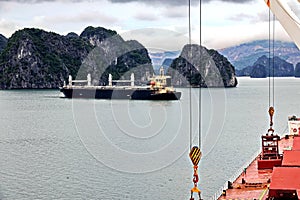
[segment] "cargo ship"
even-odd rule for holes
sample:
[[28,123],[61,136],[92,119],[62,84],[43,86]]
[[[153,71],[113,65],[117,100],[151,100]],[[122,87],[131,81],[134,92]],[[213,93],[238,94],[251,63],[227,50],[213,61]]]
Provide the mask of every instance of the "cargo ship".
[[218,200],[232,199],[257,200],[300,200],[300,118],[293,116],[288,118],[288,122],[289,132],[282,137],[276,134],[271,131],[261,137],[262,141],[262,151],[248,166],[243,169],[241,173],[233,182],[229,181],[219,197]]
[[[289,132],[282,137],[274,133],[272,126],[273,125],[272,118],[274,111],[269,110],[270,118],[270,128],[265,135],[261,135],[261,141],[262,147],[261,152],[253,159],[249,165],[241,170],[239,175],[233,180],[229,180],[226,185],[222,190],[220,195],[214,196],[219,200],[232,199],[281,200],[300,200],[300,118],[296,117],[297,116],[288,117],[288,124]],[[283,27],[300,50],[300,23],[298,18],[292,11],[285,0],[265,0],[265,1],[269,8],[274,14]]]
[[[134,74],[132,72],[130,80],[113,80],[111,74],[109,74],[109,82],[107,86],[93,86],[91,83],[91,76],[89,73],[87,76],[87,80],[72,80],[72,76],[69,76],[69,84],[64,83],[64,86],[60,88],[60,92],[62,93],[64,98],[83,98],[106,99],[119,99],[142,100],[180,100],[181,96],[181,92],[176,91],[171,85],[171,77],[164,75],[164,71],[162,67],[160,70],[160,74],[152,77],[148,77],[148,82],[143,86],[135,86]],[[128,83],[131,85],[122,85]]]

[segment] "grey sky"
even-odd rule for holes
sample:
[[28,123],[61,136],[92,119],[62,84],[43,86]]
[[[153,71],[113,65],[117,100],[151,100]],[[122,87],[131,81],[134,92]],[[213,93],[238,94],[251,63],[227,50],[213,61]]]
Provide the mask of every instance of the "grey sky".
[[[108,0],[114,3],[120,3],[135,2],[139,1],[137,2],[151,3],[155,2],[163,4],[181,5],[186,5],[188,1],[186,0],[163,0],[165,1],[159,0]],[[219,0],[221,1],[228,2],[239,3],[243,3],[252,1],[254,0]],[[199,0],[191,0],[191,3],[196,4],[197,4],[201,1]],[[213,0],[202,0],[203,3],[206,3],[210,1],[215,1]]]
[[[74,32],[79,34],[88,26],[99,26],[117,31],[118,33],[127,35],[127,39],[138,39],[141,43],[145,42],[161,41],[156,46],[163,44],[164,37],[168,41],[171,34],[174,41],[178,40],[183,41],[188,35],[188,0],[0,0],[0,33],[9,37],[17,30],[27,27],[39,28],[65,35],[70,32]],[[203,4],[202,17],[202,36],[204,44],[209,48],[222,48],[257,39],[266,39],[268,35],[268,9],[264,0],[202,0]],[[192,39],[195,43],[199,42],[200,29],[199,10],[199,0],[192,0],[191,16],[192,34]],[[276,33],[278,39],[288,39],[288,37],[282,29],[280,29],[280,25],[276,25],[277,29]],[[300,13],[298,0],[286,0],[293,3],[292,9]],[[149,32],[144,30],[149,30],[158,34],[160,38],[156,37],[151,37],[149,41]],[[172,49],[176,48],[177,42],[169,42],[167,45]]]
[[[143,0],[107,0],[113,3],[124,3],[137,2],[141,2],[149,4],[158,3],[158,4],[175,5],[185,5],[189,2],[186,0]],[[7,1],[11,2],[30,3],[53,2],[68,2],[66,1],[73,2],[81,2],[88,1],[92,2],[95,0],[0,0],[0,2],[3,1],[3,2]],[[219,1],[237,3],[244,3],[253,1],[255,0],[202,0],[203,3],[206,3],[212,1]],[[199,4],[200,0],[191,0],[192,5]]]

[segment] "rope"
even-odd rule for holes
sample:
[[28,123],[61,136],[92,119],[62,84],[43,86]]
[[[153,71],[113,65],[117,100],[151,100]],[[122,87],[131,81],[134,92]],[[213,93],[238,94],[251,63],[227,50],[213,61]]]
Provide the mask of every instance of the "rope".
[[189,0],[189,45],[191,45],[191,0]]
[[189,67],[190,78],[189,97],[189,125],[190,143],[190,151],[192,148],[192,96],[191,92],[192,88],[191,83],[192,72],[191,68],[191,50],[191,0],[189,0],[189,8],[188,13],[189,17],[189,45],[188,60],[187,64]]
[[[201,82],[202,78],[201,73],[201,65],[202,51],[201,47],[202,41],[201,32],[202,34],[201,25],[202,27],[201,21],[202,21],[201,17],[202,5],[201,0],[200,1],[200,13],[199,11],[200,17],[200,45],[199,50],[200,48],[199,57],[199,72],[200,76],[199,95],[199,114],[198,112],[199,118],[199,122],[198,126],[199,136],[198,147],[196,146],[192,147],[192,105],[191,90],[192,86],[191,79],[192,75],[191,70],[192,65],[193,64],[189,63],[190,69],[190,85],[189,89],[190,105],[190,151],[189,156],[194,166],[194,171],[193,180],[194,186],[191,190],[191,195],[190,200],[194,200],[193,195],[193,193],[198,193],[199,200],[202,200],[201,196],[201,192],[199,188],[198,190],[197,184],[199,180],[198,171],[198,164],[201,158],[201,152],[200,148],[201,144],[201,100],[202,96],[201,87]],[[191,37],[191,7],[191,0],[189,0],[189,44],[190,48],[189,55],[190,60],[192,57],[191,52],[192,54]]]
[[200,5],[199,8],[200,30],[199,38],[200,48],[199,65],[200,80],[199,89],[199,113],[198,111],[199,118],[198,131],[199,131],[198,135],[199,139],[198,144],[200,149],[201,149],[201,145],[202,127],[201,121],[202,123],[202,91],[201,86],[202,80],[201,69],[202,51],[202,0],[199,0]]
[[[202,104],[201,102],[202,96],[201,81],[202,83],[201,69],[202,49],[202,0],[199,0],[200,5],[199,7],[200,27],[200,35],[199,33],[200,47],[199,66],[200,79],[199,88],[199,106],[198,104],[199,109],[198,118],[199,116],[198,127],[198,143],[199,149],[201,146],[201,138],[202,132],[201,128],[202,126],[201,121],[202,123],[202,117],[201,112],[202,114]],[[189,97],[189,116],[190,122],[189,124],[190,150],[192,149],[192,145],[193,141],[192,136],[192,96],[192,85],[191,81],[192,73],[192,68],[191,63],[187,62],[189,66],[190,78]],[[191,52],[192,54],[191,37],[191,0],[189,0],[189,8],[188,12],[189,18],[189,51],[188,55],[189,61],[192,57]]]
[[272,82],[273,90],[273,108],[275,105],[275,77],[274,79],[275,73],[274,73],[275,71],[275,59],[274,61],[275,53],[275,22],[276,18],[274,14],[273,15],[273,51],[272,49],[273,53],[273,84]]
[[[269,7],[269,60],[268,64],[269,70],[269,76],[268,78],[269,82],[268,86],[269,98],[269,107],[273,106],[274,108],[275,98],[275,59],[275,16],[273,13],[273,26],[271,27],[271,10]],[[272,47],[271,46],[271,40],[272,40]],[[271,33],[271,29],[272,29],[272,34]],[[272,70],[271,72],[271,68],[272,66]],[[272,35],[272,37],[271,39],[271,35]],[[271,80],[272,77],[272,82]],[[271,47],[272,49],[271,51]],[[270,58],[272,57],[272,59]],[[272,53],[272,56],[271,55]]]
[[[201,45],[202,41],[201,34],[201,10],[202,12],[201,4],[201,0],[200,1],[200,37],[199,68],[200,79],[199,102],[199,132],[199,140],[198,147],[196,146],[192,147],[193,140],[192,137],[193,137],[192,132],[193,125],[192,122],[192,65],[193,67],[192,62],[187,62],[187,63],[190,68],[190,80],[189,95],[190,105],[189,103],[190,109],[190,128],[189,126],[190,132],[190,151],[189,156],[194,166],[194,171],[193,180],[194,186],[191,190],[191,196],[190,200],[194,200],[193,194],[196,193],[198,194],[200,200],[202,199],[201,196],[201,192],[197,186],[199,180],[198,169],[198,164],[201,158],[201,151],[199,147],[200,147],[201,143],[201,95],[201,59],[202,55]],[[189,59],[189,61],[191,61],[192,55],[192,51],[191,30],[191,0],[189,0],[189,47],[190,47],[188,55]]]
[[[272,128],[273,124],[274,104],[275,100],[275,86],[274,88],[275,82],[275,61],[274,56],[275,58],[275,17],[273,14],[273,27],[272,25],[273,30],[272,35],[273,37],[271,38],[271,10],[269,6],[269,53],[268,64],[269,68],[268,72],[269,77],[268,78],[269,82],[268,86],[269,98],[269,112],[268,110],[270,117],[270,127],[268,130],[269,133],[270,131],[274,132],[274,129]],[[271,41],[272,39],[272,61],[271,58]],[[271,72],[271,65],[272,67],[272,75]],[[271,75],[272,77],[272,84],[271,81]],[[272,102],[271,100],[272,98]]]
[[269,52],[268,61],[269,61],[268,64],[268,90],[269,96],[268,94],[269,100],[269,107],[271,107],[271,9],[269,7],[269,27],[268,31],[269,29],[268,38],[268,52],[269,50],[268,54]]
[[[202,114],[201,116],[202,110],[202,92],[201,85],[202,81],[201,70],[202,48],[202,0],[199,0],[200,5],[199,7],[200,27],[200,32],[199,36],[200,46],[199,66],[200,79],[199,88],[199,106],[198,104],[199,109],[198,118],[199,118],[198,125],[198,144],[199,148],[201,147],[202,123],[201,125],[202,119]],[[193,144],[192,135],[192,94],[191,96],[192,90],[192,85],[191,80],[192,72],[190,62],[189,65],[190,78],[189,97],[189,115],[190,121],[189,125],[190,143],[190,149],[192,149],[192,142]],[[189,60],[190,60],[192,56],[191,53],[192,48],[191,45],[191,0],[189,0],[189,8],[188,12],[189,16],[189,45],[190,47],[188,56]]]

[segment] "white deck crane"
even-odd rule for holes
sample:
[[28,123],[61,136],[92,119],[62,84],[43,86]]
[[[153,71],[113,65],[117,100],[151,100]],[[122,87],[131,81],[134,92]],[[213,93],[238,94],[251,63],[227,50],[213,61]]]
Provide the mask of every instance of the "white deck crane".
[[[265,1],[270,8],[272,12],[276,17],[283,27],[290,37],[294,42],[300,51],[300,21],[298,17],[296,15],[291,9],[289,5],[287,4],[286,0],[265,0]],[[300,2],[300,0],[297,1]]]

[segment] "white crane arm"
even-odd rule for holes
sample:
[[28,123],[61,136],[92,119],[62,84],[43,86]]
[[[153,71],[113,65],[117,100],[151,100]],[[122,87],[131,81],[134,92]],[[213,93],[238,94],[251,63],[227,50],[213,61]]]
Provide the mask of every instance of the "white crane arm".
[[300,20],[290,8],[288,4],[287,5],[286,0],[265,0],[265,1],[270,8],[272,12],[276,17],[286,31],[290,37],[294,42],[298,48],[299,50],[300,48]]

